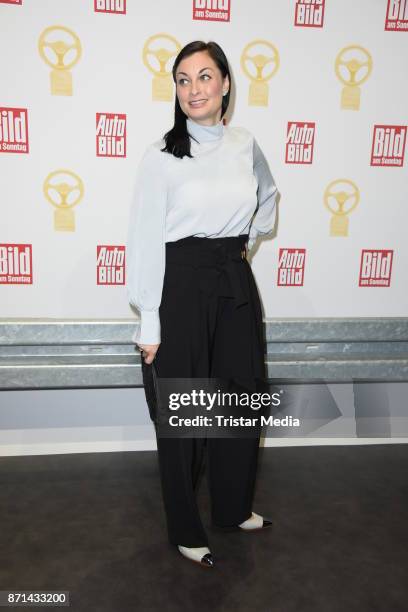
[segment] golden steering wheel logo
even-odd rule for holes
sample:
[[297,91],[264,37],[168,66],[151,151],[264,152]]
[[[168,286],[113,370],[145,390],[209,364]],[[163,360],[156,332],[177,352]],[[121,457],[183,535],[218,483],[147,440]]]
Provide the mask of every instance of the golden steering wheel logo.
[[349,221],[348,216],[356,207],[360,200],[360,192],[356,184],[352,181],[348,179],[337,179],[328,184],[323,197],[325,206],[332,214],[330,222],[330,236],[348,236]]
[[45,62],[53,69],[50,74],[51,88],[51,95],[72,96],[72,75],[70,70],[79,60],[82,53],[82,49],[80,41],[77,35],[67,27],[58,25],[47,27],[41,34],[38,41],[38,47],[40,55]]
[[[163,33],[159,33],[148,38],[143,47],[142,56],[143,62],[150,72],[155,75],[152,82],[152,99],[155,101],[172,101],[173,97],[173,88],[172,73],[165,68],[170,58],[177,55],[181,48],[180,44],[173,36]],[[163,46],[162,39],[167,40],[174,48],[171,50]],[[151,65],[149,56],[153,56],[155,62],[158,63],[156,67]],[[155,45],[162,45],[155,48]]]
[[43,191],[46,198],[51,205],[55,207],[54,216],[54,229],[57,231],[75,231],[75,218],[72,209],[83,199],[84,188],[83,182],[78,175],[69,170],[63,169],[59,169],[50,173],[46,178],[43,185]]
[[357,45],[350,45],[342,49],[338,54],[335,61],[335,73],[339,80],[345,85],[342,90],[341,99],[341,108],[347,110],[360,110],[360,95],[361,91],[359,86],[366,81],[372,72],[373,62],[370,53],[364,47]]
[[[245,75],[250,79],[251,83],[249,89],[248,100],[248,104],[252,106],[268,106],[269,89],[267,83],[276,73],[279,68],[280,62],[280,58],[278,50],[273,44],[266,40],[260,39],[256,39],[245,46],[241,56],[241,67]],[[250,50],[254,47],[266,47],[267,51],[250,54]],[[272,72],[265,75],[264,70],[268,64],[273,64]],[[255,74],[248,69],[247,62],[251,63],[255,70]]]

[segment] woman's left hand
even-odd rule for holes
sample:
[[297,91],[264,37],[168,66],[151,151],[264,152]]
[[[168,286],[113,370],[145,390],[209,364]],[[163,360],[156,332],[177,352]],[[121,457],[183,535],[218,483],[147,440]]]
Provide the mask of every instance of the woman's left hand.
[[160,343],[158,344],[152,345],[142,344],[138,344],[139,350],[141,350],[142,354],[142,359],[144,359],[146,364],[151,364],[153,361],[160,345]]

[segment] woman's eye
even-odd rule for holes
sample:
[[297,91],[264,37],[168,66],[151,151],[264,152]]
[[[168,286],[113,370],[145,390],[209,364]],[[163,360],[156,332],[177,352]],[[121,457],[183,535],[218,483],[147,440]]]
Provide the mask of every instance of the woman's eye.
[[[206,74],[200,76],[202,77],[200,78],[207,77],[210,79],[211,79],[210,75]],[[183,83],[181,82],[188,80],[183,78],[179,80],[178,83],[181,84]]]

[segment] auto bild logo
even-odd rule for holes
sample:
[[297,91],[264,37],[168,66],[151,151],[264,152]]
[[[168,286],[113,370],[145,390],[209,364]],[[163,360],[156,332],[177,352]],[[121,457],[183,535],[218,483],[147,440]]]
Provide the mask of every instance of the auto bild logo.
[[103,157],[126,157],[126,114],[102,113],[96,113],[96,155]]
[[393,250],[376,250],[362,249],[359,279],[359,287],[390,287],[393,255]]
[[315,123],[311,122],[288,122],[286,144],[285,162],[292,164],[311,164],[313,159],[313,154],[315,130]]
[[403,166],[407,126],[375,125],[373,132],[373,138],[371,156],[371,166],[380,166],[399,167]]
[[125,282],[125,246],[101,245],[97,245],[97,285],[123,285]]
[[230,4],[231,0],[193,0],[193,20],[222,21],[230,22]]
[[27,110],[28,109],[0,107],[0,152],[15,153],[29,153],[28,133]]
[[126,0],[94,0],[94,12],[101,12],[122,14],[126,14]]
[[33,280],[32,267],[32,244],[0,244],[0,284],[32,284]]
[[295,16],[294,25],[300,27],[323,27],[325,4],[325,0],[297,0],[295,6]]
[[277,286],[302,286],[304,278],[304,270],[306,250],[301,248],[282,248],[279,250],[278,273]]
[[388,0],[386,16],[385,23],[385,30],[392,31],[408,31],[408,0]]

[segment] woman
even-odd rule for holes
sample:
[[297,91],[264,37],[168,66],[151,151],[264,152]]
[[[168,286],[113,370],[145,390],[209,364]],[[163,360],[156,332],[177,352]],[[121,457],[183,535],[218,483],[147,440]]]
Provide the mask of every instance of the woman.
[[[217,43],[196,41],[185,46],[177,56],[172,71],[176,89],[174,127],[160,140],[148,146],[138,169],[136,188],[130,217],[127,247],[127,285],[129,301],[140,310],[141,324],[135,339],[144,359],[143,372],[152,362],[158,377],[213,377],[234,378],[254,389],[254,380],[265,378],[264,347],[261,306],[252,271],[245,257],[259,234],[269,234],[274,227],[277,189],[263,154],[251,133],[244,128],[224,126],[222,119],[228,107],[231,89],[230,74],[227,58]],[[183,556],[211,568],[214,562],[195,500],[195,491],[205,444],[207,451],[213,525],[222,529],[251,531],[269,526],[272,522],[251,511],[260,438],[161,437],[156,429],[159,465],[169,540]]]

